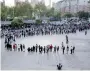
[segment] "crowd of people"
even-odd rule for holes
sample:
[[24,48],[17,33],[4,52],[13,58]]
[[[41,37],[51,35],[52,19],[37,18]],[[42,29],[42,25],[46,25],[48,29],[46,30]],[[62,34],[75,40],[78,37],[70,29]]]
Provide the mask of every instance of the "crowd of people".
[[[60,46],[53,46],[51,43],[50,45],[42,46],[37,44],[31,47],[28,47],[27,50],[29,52],[37,52],[41,53],[44,52],[42,53],[54,52],[58,52],[60,49],[61,47],[63,55],[65,53],[65,49],[68,55],[69,50],[71,54],[73,54],[75,49],[75,46],[73,46],[69,47],[68,44],[69,42],[67,34],[66,37],[66,41],[67,47],[65,47],[63,41],[60,48]],[[15,42],[15,37],[8,35],[7,35],[5,39],[5,46],[7,49],[8,50],[12,51],[12,49],[15,51],[22,51],[20,52],[25,51],[25,45],[23,44],[17,44],[15,43],[11,44],[11,42]]]
[[[42,54],[43,52],[44,54],[47,53],[48,54],[50,52],[59,53],[57,52],[62,52],[62,54],[63,54],[67,53],[65,54],[71,53],[69,54],[74,54],[75,50],[75,46],[73,46],[69,47],[68,44],[69,42],[67,34],[66,37],[66,42],[67,46],[66,48],[63,42],[62,42],[61,46],[53,46],[52,44],[44,46],[43,46],[36,44],[35,46],[29,47],[28,48],[23,44],[15,44],[17,43],[10,44],[10,42],[11,40],[15,42],[15,39],[13,37],[9,36],[7,36],[8,40],[9,41],[5,42],[5,46],[9,52],[9,50],[12,51],[25,52],[26,52],[25,49],[27,49],[27,52],[30,53],[36,53],[34,52]],[[62,69],[62,65],[60,62],[58,66],[57,64],[57,69],[60,70]]]
[[73,22],[68,24],[61,24],[63,25],[58,24],[60,25],[54,24],[31,24],[23,26],[20,28],[16,28],[12,29],[11,27],[2,27],[1,30],[1,37],[3,37],[7,34],[9,34],[13,35],[17,38],[31,36],[38,35],[36,36],[41,35],[48,35],[59,34],[63,34],[76,33],[78,29],[79,32],[90,29],[90,23],[86,23],[74,24]]
[[[1,35],[2,39],[4,36],[5,40],[5,47],[7,50],[14,51],[12,50],[20,52],[25,52],[25,49],[27,49],[27,52],[30,53],[37,52],[35,53],[39,52],[40,54],[45,53],[53,52],[55,53],[60,51],[61,48],[62,54],[65,54],[66,51],[66,54],[71,53],[69,54],[74,54],[75,50],[75,46],[68,46],[69,41],[68,38],[67,34],[72,33],[76,33],[78,29],[79,32],[90,29],[90,23],[79,24],[75,24],[71,23],[73,24],[64,24],[60,25],[50,24],[30,24],[26,26],[24,26],[21,28],[13,28],[15,29],[10,28],[10,27],[6,29],[4,26],[1,31]],[[44,46],[38,45],[39,44],[34,45],[31,47],[28,46],[28,48],[24,46],[26,45],[22,44],[18,44],[14,43],[13,44],[11,43],[16,41],[16,38],[19,38],[24,37],[38,35],[36,36],[41,35],[53,35],[55,34],[66,34],[66,42],[67,46],[65,48],[63,41],[61,45],[62,46],[53,46],[52,44]],[[61,70],[62,66],[60,63],[59,65],[57,65],[58,70]],[[87,33],[87,31],[85,31],[85,36]]]
[[[28,52],[36,52],[37,53],[38,52],[42,54],[42,53],[55,52],[55,53],[59,51],[61,47],[61,49],[63,54],[65,53],[65,49],[67,54],[68,54],[70,50],[70,54],[73,54],[75,50],[75,46],[73,46],[69,47],[68,44],[66,48],[63,44],[62,47],[58,46],[52,46],[52,44],[45,46],[38,45],[36,44],[35,46],[29,47],[27,49]],[[21,50],[21,52],[25,52],[25,45],[23,44],[16,44],[10,45],[12,44],[6,44],[7,51],[8,50],[12,51],[12,50],[20,52]],[[63,43],[63,42],[62,41],[62,43]]]

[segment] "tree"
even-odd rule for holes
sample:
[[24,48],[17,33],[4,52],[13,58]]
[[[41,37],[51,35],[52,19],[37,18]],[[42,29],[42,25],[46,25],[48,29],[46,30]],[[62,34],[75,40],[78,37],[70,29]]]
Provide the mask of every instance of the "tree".
[[64,17],[70,18],[74,16],[70,13],[66,13],[65,15],[64,13]]
[[31,5],[28,3],[23,2],[23,3],[20,4],[14,7],[14,13],[16,17],[21,16],[27,16],[28,18],[32,18],[33,9]]
[[21,17],[26,16],[30,19],[32,18],[33,9],[31,5],[29,4],[31,3],[22,2],[17,5],[13,7],[9,7],[5,6],[2,4],[1,5],[1,20],[6,20],[6,19],[8,16],[12,18],[21,16],[23,16]]
[[12,22],[11,21],[11,25],[14,29],[14,27],[20,27],[24,24],[22,19],[20,18],[14,18]]
[[36,20],[36,24],[41,24],[42,22],[42,20]]
[[47,8],[46,7],[44,4],[40,3],[39,3],[35,5],[34,10],[35,14],[36,14],[40,17],[44,16],[46,13]]
[[49,8],[51,9],[47,9],[46,14],[47,17],[51,17],[54,16],[54,8]]
[[7,15],[8,7],[7,7],[2,4],[1,5],[1,20],[5,21],[7,17]]
[[53,16],[56,18],[58,19],[56,20],[61,20],[61,14],[62,13],[58,12]]
[[89,13],[87,12],[81,11],[77,13],[78,17],[81,19],[88,19],[89,17]]

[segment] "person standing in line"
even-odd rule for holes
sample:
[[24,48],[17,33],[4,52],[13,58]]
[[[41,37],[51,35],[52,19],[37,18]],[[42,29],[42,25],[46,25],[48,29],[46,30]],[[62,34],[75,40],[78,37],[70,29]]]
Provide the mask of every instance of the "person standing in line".
[[52,52],[52,49],[53,47],[51,43],[50,48],[50,52]]
[[45,54],[45,45],[43,49],[44,51]]
[[72,45],[70,51],[72,52],[69,54],[72,54],[73,50]]
[[62,48],[64,45],[62,41],[62,43]]
[[36,53],[38,50],[38,44],[36,44]]
[[23,51],[22,44],[20,44],[20,48],[22,52]]
[[30,47],[28,47],[27,50],[29,53],[31,51]]
[[59,50],[59,45],[57,48],[57,53]]
[[16,44],[13,44],[13,48],[15,52],[16,46]]
[[18,51],[20,51],[20,45],[18,43]]
[[69,48],[68,44],[67,47],[67,53],[68,55]]
[[22,46],[25,53],[25,45],[23,43],[23,46]]
[[65,47],[65,46],[62,47],[63,53],[64,55]]
[[47,48],[47,54],[49,52],[49,48]]
[[35,48],[36,53],[37,53],[38,47],[37,45]]
[[72,52],[73,54],[75,50],[75,46],[73,46]]
[[15,51],[17,51],[17,44],[15,44]]

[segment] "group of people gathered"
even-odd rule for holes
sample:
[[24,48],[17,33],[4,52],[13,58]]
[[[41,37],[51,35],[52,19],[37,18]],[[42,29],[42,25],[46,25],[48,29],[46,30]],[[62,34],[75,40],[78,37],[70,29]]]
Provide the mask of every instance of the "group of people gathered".
[[[67,47],[65,47],[63,42],[62,42],[61,46],[54,46],[51,44],[46,46],[42,46],[37,44],[34,46],[26,48],[24,44],[18,44],[14,43],[13,45],[9,44],[11,42],[8,42],[12,39],[15,43],[15,39],[13,37],[7,36],[9,41],[4,43],[6,44],[5,48],[6,46],[7,50],[14,51],[22,52],[26,52],[25,49],[27,49],[27,52],[29,53],[33,53],[37,52],[35,53],[39,52],[40,54],[45,53],[43,54],[47,53],[48,55],[49,52],[53,52],[56,53],[61,52],[62,50],[62,54],[66,54],[64,53],[68,54],[70,51],[70,54],[74,54],[75,48],[75,46],[73,46],[69,47],[68,44],[69,42],[67,34],[66,37],[66,41]],[[60,70],[62,69],[62,65],[60,62],[57,66],[57,69]],[[61,51],[60,50],[61,48]]]
[[[62,46],[53,46],[52,44],[44,46],[39,45],[37,44],[31,47],[29,47],[27,48],[27,52],[34,52],[38,53],[37,52],[41,53],[44,52],[42,53],[54,52],[58,52],[60,49],[61,48],[63,55],[65,53],[65,49],[67,54],[69,53],[69,50],[71,54],[73,54],[75,50],[75,46],[73,46],[69,47],[68,44],[69,42],[67,34],[66,36],[66,42],[67,46],[65,48],[63,41],[61,45]],[[16,42],[14,41],[16,41],[14,37],[9,35],[9,37],[8,35],[5,39],[5,46],[7,49],[8,50],[12,51],[12,49],[15,51],[21,51],[22,52],[23,51],[24,53],[26,48],[24,44],[17,44],[15,43],[11,44],[12,41]],[[11,41],[11,42],[10,43],[10,41]]]
[[57,24],[59,25],[55,24],[28,24],[23,26],[19,28],[17,27],[18,28],[14,28],[7,26],[9,27],[2,26],[1,29],[1,37],[3,37],[7,34],[9,34],[13,35],[17,38],[19,38],[24,37],[38,35],[36,36],[41,35],[50,35],[59,34],[63,34],[76,33],[78,29],[79,32],[90,29],[90,23],[84,23],[76,24],[72,22],[73,23],[67,24]]
[[[20,52],[27,52],[25,51],[26,49],[28,53],[39,52],[40,54],[44,53],[55,52],[55,53],[60,51],[61,50],[63,55],[64,54],[66,53],[67,55],[68,53],[73,54],[75,53],[75,46],[69,46],[68,44],[69,42],[67,34],[66,37],[66,42],[67,46],[65,48],[63,41],[61,45],[62,46],[53,46],[53,44],[48,45],[44,46],[38,45],[38,44],[31,46],[33,47],[28,47],[28,48],[24,45],[26,44],[19,44],[13,43],[12,45],[13,40],[15,42],[17,37],[18,38],[24,37],[38,35],[36,36],[41,35],[50,35],[59,34],[63,34],[76,33],[78,29],[79,33],[80,32],[84,30],[86,30],[90,29],[90,23],[86,23],[82,24],[64,24],[60,25],[50,24],[31,24],[24,26],[21,28],[15,28],[13,29],[9,27],[10,28],[5,29],[5,27],[2,28],[1,33],[1,37],[5,37],[5,48],[7,48],[7,50],[14,51],[12,50]],[[59,65],[57,65],[57,69],[60,70],[61,70],[62,66],[59,62]],[[85,36],[87,33],[87,31],[85,31]]]

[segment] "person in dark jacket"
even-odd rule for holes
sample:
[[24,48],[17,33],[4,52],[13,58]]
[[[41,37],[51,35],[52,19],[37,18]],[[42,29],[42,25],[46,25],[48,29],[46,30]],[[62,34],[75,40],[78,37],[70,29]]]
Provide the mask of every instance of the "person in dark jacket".
[[63,53],[64,55],[65,47],[65,46],[62,47]]
[[68,44],[67,47],[67,53],[68,55],[69,48]]
[[59,50],[59,45],[57,48],[57,53]]
[[12,45],[8,43],[7,46],[7,50],[13,51],[12,50]]
[[23,44],[22,48],[23,46],[23,52],[25,52],[25,45]]
[[20,46],[21,51],[23,51],[23,48],[21,43]]
[[56,45],[54,48],[54,52],[56,52]]
[[62,66],[59,62],[59,65],[57,65],[57,69],[60,70],[62,69]]
[[29,46],[27,50],[28,50],[29,53],[30,51],[30,47]]
[[23,49],[25,49],[25,45],[23,44],[22,48],[23,46]]
[[37,43],[35,48],[36,52],[38,51],[38,47]]
[[72,52],[69,54],[72,54],[73,49],[69,50]]
[[43,49],[44,51],[45,54],[45,45]]
[[75,46],[73,46],[72,52],[73,54],[75,50]]
[[35,52],[35,46],[33,46],[33,52]]

